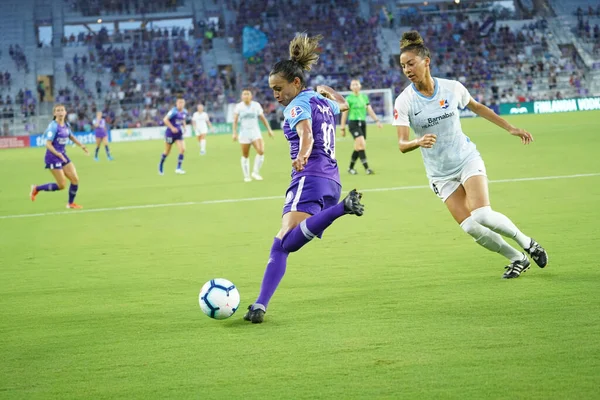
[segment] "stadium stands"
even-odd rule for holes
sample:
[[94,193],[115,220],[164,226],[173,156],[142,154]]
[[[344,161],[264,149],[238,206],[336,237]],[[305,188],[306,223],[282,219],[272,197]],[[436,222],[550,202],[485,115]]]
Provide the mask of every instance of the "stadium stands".
[[[402,31],[415,28],[422,33],[433,54],[432,69],[435,75],[465,81],[473,96],[486,104],[598,94],[600,86],[593,78],[600,67],[600,7],[592,0],[550,1],[553,15],[538,16],[532,1],[519,1],[515,10],[488,6],[484,3],[444,6],[437,3],[419,7],[406,7],[385,1],[349,0],[338,1],[268,0],[225,1],[169,0],[154,2],[103,0],[66,0],[62,6],[62,21],[74,23],[86,18],[101,15],[114,21],[127,21],[130,16],[142,14],[164,18],[186,15],[194,21],[192,29],[184,27],[120,29],[53,35],[52,48],[39,47],[35,35],[28,35],[23,25],[11,24],[10,19],[25,18],[28,11],[12,9],[0,18],[12,31],[0,43],[0,114],[4,134],[35,133],[41,131],[47,122],[52,100],[68,104],[70,121],[79,129],[89,129],[95,110],[105,110],[114,128],[162,125],[162,118],[179,92],[184,95],[190,108],[198,102],[204,102],[215,121],[225,121],[227,104],[237,101],[241,87],[254,87],[256,99],[263,103],[268,113],[276,114],[277,108],[268,87],[268,72],[273,62],[288,57],[288,41],[299,31],[325,35],[320,62],[310,74],[310,85],[324,83],[345,91],[351,78],[360,77],[365,88],[392,88],[397,95],[407,84],[398,66],[399,38]],[[268,39],[265,49],[242,62],[242,31],[245,26],[257,27]],[[38,82],[41,69],[54,78],[52,89]],[[290,21],[290,10],[302,10],[303,19]],[[52,54],[53,64],[44,63],[48,54]],[[565,33],[564,24],[570,24],[571,30]]]

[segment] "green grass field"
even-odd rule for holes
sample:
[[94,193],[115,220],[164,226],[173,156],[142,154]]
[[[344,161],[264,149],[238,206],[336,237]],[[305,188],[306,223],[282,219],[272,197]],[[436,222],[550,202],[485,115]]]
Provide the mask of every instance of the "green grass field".
[[[315,241],[290,257],[286,276],[272,301],[264,325],[244,323],[242,310],[256,298],[272,240],[279,227],[283,196],[289,181],[290,162],[284,137],[268,140],[263,182],[242,183],[238,148],[227,136],[208,137],[208,156],[199,157],[194,139],[187,140],[186,176],[174,175],[175,156],[167,160],[165,177],[155,173],[162,142],[112,143],[115,162],[95,162],[76,148],[67,149],[78,169],[81,181],[77,202],[85,207],[84,211],[64,210],[68,192],[41,193],[34,204],[28,198],[29,185],[50,182],[52,176],[43,169],[43,149],[8,150],[0,152],[0,318],[0,398],[5,399],[288,399],[311,398],[359,399],[584,399],[599,398],[600,364],[600,211],[600,112],[511,117],[512,122],[533,132],[536,141],[528,147],[481,119],[463,120],[464,129],[478,145],[488,168],[491,189],[492,205],[548,249],[551,263],[544,271],[534,266],[517,280],[501,280],[505,259],[481,248],[456,225],[442,203],[428,188],[419,151],[403,155],[397,150],[395,129],[370,127],[368,155],[375,176],[345,174],[352,144],[348,139],[336,143],[345,189],[364,189],[365,217],[342,217],[326,233],[322,241]],[[198,291],[204,282],[217,276],[229,279],[238,285],[243,300],[237,314],[225,321],[210,320],[198,308]]]

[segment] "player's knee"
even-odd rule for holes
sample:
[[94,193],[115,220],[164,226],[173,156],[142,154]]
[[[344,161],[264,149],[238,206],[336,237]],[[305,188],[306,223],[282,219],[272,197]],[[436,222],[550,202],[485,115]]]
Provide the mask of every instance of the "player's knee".
[[70,180],[71,184],[76,185],[80,184],[79,183],[78,177],[73,177],[75,178],[70,178]]
[[480,224],[485,224],[489,217],[492,213],[493,212],[490,206],[486,206],[475,209],[471,213],[471,215],[474,220]]
[[59,181],[57,182],[58,190],[64,190],[66,187],[66,182],[64,181]]

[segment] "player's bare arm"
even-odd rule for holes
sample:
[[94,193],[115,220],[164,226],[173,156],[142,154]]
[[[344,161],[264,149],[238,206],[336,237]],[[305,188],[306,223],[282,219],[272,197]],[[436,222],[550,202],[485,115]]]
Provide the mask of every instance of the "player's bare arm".
[[268,122],[268,121],[264,115],[265,114],[260,114],[262,115],[259,115],[260,120],[261,120],[267,129],[268,133],[270,137],[274,137],[273,131],[272,130]]
[[314,140],[312,130],[311,119],[306,119],[299,122],[296,126],[296,131],[300,139],[299,144],[299,149],[298,154],[296,158],[292,164],[296,171],[302,171],[307,163],[309,157],[312,151]]
[[237,141],[238,137],[237,131],[238,125],[238,118],[239,118],[238,114],[234,114],[234,117],[232,126],[233,136],[232,134],[233,141]]
[[367,112],[371,118],[375,121],[378,127],[378,128],[382,128],[383,126],[378,117],[372,108],[371,104],[367,105]]
[[436,134],[426,134],[422,137],[409,140],[410,132],[410,128],[407,126],[398,126],[397,128],[398,140],[399,148],[402,153],[406,153],[414,150],[420,147],[427,148],[432,148],[436,141]]
[[86,153],[84,154],[89,154],[89,153],[85,145],[82,144],[74,135],[70,134],[69,137],[69,139],[79,147]]
[[340,112],[344,112],[349,110],[349,105],[345,98],[330,87],[325,85],[320,85],[316,87],[316,91],[320,94],[329,99],[337,102],[340,108]]
[[497,115],[493,110],[471,98],[467,106],[473,112],[498,126],[503,129],[507,131],[512,135],[520,137],[523,144],[528,144],[532,142],[533,138],[531,134],[525,130],[516,127],[511,124],[503,118]]

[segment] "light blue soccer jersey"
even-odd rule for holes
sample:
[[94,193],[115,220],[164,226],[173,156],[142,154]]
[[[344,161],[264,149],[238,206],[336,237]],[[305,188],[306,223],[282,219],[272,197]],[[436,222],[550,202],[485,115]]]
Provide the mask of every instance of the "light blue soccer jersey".
[[469,92],[460,82],[444,79],[434,78],[435,86],[434,94],[429,98],[418,92],[414,84],[406,88],[397,98],[395,102],[393,126],[410,126],[417,137],[421,137],[428,133],[437,135],[435,146],[431,148],[420,148],[425,166],[428,179],[445,179],[451,177],[460,171],[464,165],[476,158],[481,157],[475,145],[463,132],[460,121],[460,110],[465,108],[472,98]]

